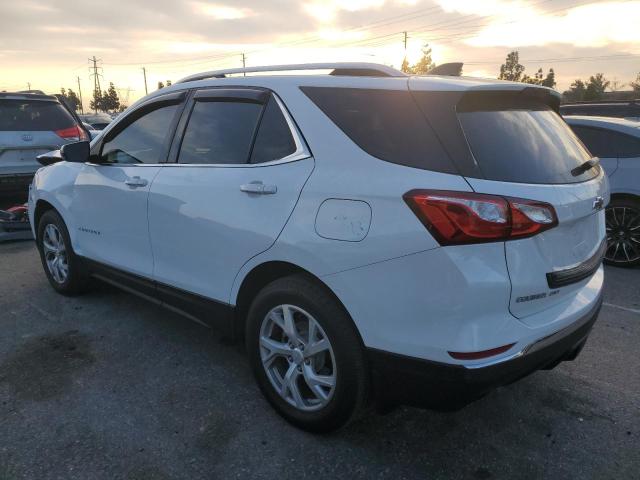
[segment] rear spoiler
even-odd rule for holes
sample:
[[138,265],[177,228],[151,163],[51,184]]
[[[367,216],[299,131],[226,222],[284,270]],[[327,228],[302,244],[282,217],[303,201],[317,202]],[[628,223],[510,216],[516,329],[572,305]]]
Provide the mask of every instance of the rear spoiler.
[[534,86],[528,86],[522,89],[497,90],[491,89],[469,89],[463,93],[456,107],[457,111],[490,110],[500,109],[535,103],[548,105],[558,114],[562,94],[550,88]]

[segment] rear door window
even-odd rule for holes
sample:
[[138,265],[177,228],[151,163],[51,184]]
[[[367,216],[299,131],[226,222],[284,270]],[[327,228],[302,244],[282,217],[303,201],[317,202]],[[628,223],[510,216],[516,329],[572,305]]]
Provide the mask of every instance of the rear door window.
[[321,87],[301,87],[301,89],[337,127],[341,129],[353,142],[370,155],[392,163],[423,169],[447,173],[458,173],[409,91],[405,90],[391,90]]
[[178,158],[178,163],[195,164],[244,164],[248,162],[255,131],[259,121],[263,106],[259,103],[236,101],[196,101],[190,116],[184,135]]
[[54,101],[32,100],[2,99],[0,102],[0,131],[57,131],[75,126],[76,122],[70,113],[60,104]]
[[577,176],[573,176],[571,171],[592,157],[569,127],[556,112],[546,105],[527,100],[502,102],[499,98],[487,98],[481,101],[476,101],[458,105],[458,117],[471,150],[485,178],[491,180],[521,183],[554,184],[575,183],[585,181],[597,176],[598,167],[592,168]]

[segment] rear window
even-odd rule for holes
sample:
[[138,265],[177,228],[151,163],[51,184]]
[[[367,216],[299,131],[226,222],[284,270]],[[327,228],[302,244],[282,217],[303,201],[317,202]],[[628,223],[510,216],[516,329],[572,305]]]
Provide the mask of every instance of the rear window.
[[71,115],[63,106],[56,102],[50,101],[16,100],[0,100],[0,131],[55,131],[71,127],[77,124]]
[[302,91],[356,144],[367,153],[382,160],[402,165],[447,173],[458,173],[409,92],[392,90],[320,87],[301,87]]
[[491,180],[522,183],[537,183],[552,184],[575,183],[588,180],[598,175],[598,168],[593,168],[577,176],[572,176],[571,171],[592,157],[568,126],[556,112],[546,105],[526,100],[504,100],[497,97],[459,103],[457,111],[459,120],[472,152],[485,178]]

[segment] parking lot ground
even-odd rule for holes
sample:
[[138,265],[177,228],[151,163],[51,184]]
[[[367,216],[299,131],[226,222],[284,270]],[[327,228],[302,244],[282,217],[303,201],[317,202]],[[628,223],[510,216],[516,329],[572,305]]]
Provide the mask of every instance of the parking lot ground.
[[501,388],[457,413],[438,413],[402,407],[385,416],[371,414],[333,435],[315,436],[296,430],[278,417],[259,394],[240,347],[224,345],[206,329],[179,316],[110,287],[101,286],[91,293],[74,299],[58,295],[47,285],[33,242],[0,244],[0,479],[84,479],[325,478],[534,479],[632,479],[640,476],[640,269],[631,270],[608,268],[605,304],[590,339],[578,360],[562,364],[553,371],[540,371],[508,387]]

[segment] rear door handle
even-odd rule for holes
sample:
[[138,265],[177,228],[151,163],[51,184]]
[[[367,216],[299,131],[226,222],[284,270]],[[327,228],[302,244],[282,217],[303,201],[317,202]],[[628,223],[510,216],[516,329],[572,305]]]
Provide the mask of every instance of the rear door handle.
[[275,194],[277,191],[277,185],[266,185],[262,183],[264,182],[258,181],[253,181],[253,182],[246,184],[241,185],[240,188],[241,191],[246,193],[261,194]]
[[129,186],[134,188],[147,186],[148,182],[146,179],[143,179],[138,176],[134,176],[126,180],[125,181],[124,183]]

